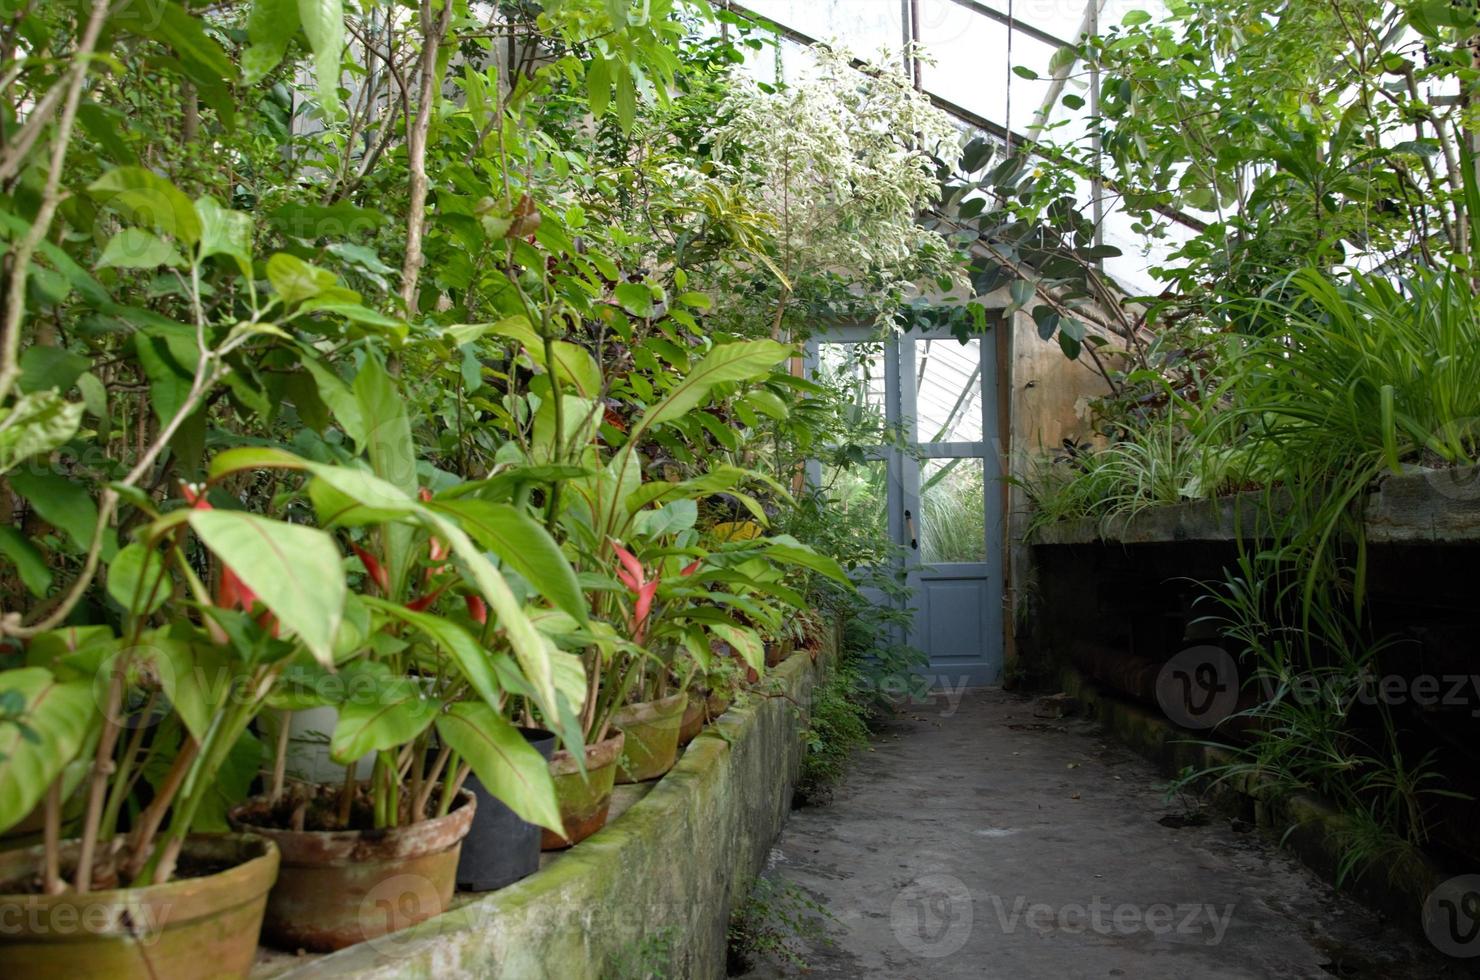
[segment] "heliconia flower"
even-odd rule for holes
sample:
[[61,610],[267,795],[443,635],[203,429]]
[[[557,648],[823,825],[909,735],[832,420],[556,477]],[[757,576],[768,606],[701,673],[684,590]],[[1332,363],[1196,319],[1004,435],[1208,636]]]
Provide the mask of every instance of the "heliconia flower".
[[613,547],[623,568],[618,569],[616,573],[620,581],[631,591],[638,592],[646,582],[646,573],[637,557],[617,542],[613,541]]
[[445,583],[430,593],[421,596],[405,604],[405,608],[414,612],[421,612],[429,608],[432,604],[446,588]]
[[388,574],[377,558],[356,544],[351,543],[351,548],[360,559],[371,579],[383,594],[387,594],[389,590]]
[[473,594],[468,594],[464,596],[467,609],[471,618],[480,625],[486,625],[488,616],[487,605],[481,597]]
[[433,495],[431,490],[425,486],[418,489],[418,496],[421,502],[426,503],[431,502]]
[[181,482],[181,489],[182,494],[192,509],[211,510],[212,506],[206,498],[203,485]]
[[634,606],[633,621],[633,640],[637,643],[641,643],[645,635],[647,620],[650,614],[655,596],[660,583],[655,580],[643,585],[637,592],[637,599]]
[[680,571],[680,575],[684,577],[690,576],[696,572],[702,564],[703,559],[697,559],[686,566]]
[[228,609],[239,607],[245,611],[250,611],[257,600],[256,594],[223,562],[217,594],[214,599],[216,607]]

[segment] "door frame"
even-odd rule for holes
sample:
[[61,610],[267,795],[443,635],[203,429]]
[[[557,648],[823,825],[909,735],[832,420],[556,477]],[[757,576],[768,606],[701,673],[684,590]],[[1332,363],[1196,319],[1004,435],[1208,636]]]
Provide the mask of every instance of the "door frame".
[[[986,579],[985,635],[996,649],[987,651],[984,667],[969,676],[969,686],[1000,684],[1008,648],[1004,607],[1007,534],[1007,495],[993,488],[1005,488],[1002,437],[1002,366],[999,359],[1000,335],[1010,321],[994,317],[990,329],[977,337],[982,361],[979,382],[983,416],[982,441],[971,443],[919,443],[914,440],[913,421],[905,418],[904,407],[916,402],[916,340],[958,340],[947,328],[912,329],[885,335],[877,326],[854,323],[837,324],[815,332],[807,341],[803,367],[810,378],[819,364],[820,343],[877,343],[883,346],[885,378],[885,420],[922,454],[919,461],[903,450],[877,446],[869,457],[885,461],[888,488],[886,514],[891,541],[910,548],[905,511],[919,516],[920,471],[925,460],[944,458],[977,458],[982,461],[984,478],[983,498],[986,562],[960,563],[976,569],[973,576]],[[811,486],[821,485],[821,463],[808,459],[805,472]],[[932,684],[959,685],[959,677],[936,677],[936,668],[927,664],[923,669]],[[920,595],[920,579],[932,573],[915,563],[906,580]],[[923,627],[918,621],[912,631],[917,637]],[[925,611],[917,605],[917,620]],[[916,531],[924,526],[917,518]],[[948,570],[940,577],[951,578]]]

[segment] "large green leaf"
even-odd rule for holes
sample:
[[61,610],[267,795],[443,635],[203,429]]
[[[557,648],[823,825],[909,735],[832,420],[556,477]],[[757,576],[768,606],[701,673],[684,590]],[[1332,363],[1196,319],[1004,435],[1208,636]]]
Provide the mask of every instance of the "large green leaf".
[[193,637],[186,638],[157,633],[143,642],[154,651],[156,673],[174,711],[197,741],[204,741],[216,715],[226,700],[233,671],[225,648],[192,641]]
[[51,585],[52,574],[42,554],[18,529],[4,524],[0,529],[0,553],[13,563],[24,585],[36,597],[44,597]]
[[[29,501],[34,509],[45,521],[65,534],[81,551],[89,548],[97,524],[98,514],[96,505],[84,485],[54,473],[40,473],[23,469],[10,475],[11,488]],[[102,558],[107,562],[117,553],[116,534],[109,527],[103,534]]]
[[441,738],[467,761],[483,786],[525,821],[563,833],[563,829],[553,783],[545,760],[512,724],[487,705],[479,702],[460,702],[437,719],[437,731]]
[[320,99],[325,109],[332,114],[337,113],[340,105],[338,90],[340,78],[340,62],[344,41],[344,33],[342,0],[298,0],[298,14],[305,35],[314,54],[316,78],[318,82]]
[[173,236],[187,245],[193,245],[200,239],[201,227],[192,201],[169,181],[142,167],[120,167],[106,173],[87,188],[93,196],[120,211],[133,222]]
[[158,609],[171,594],[171,585],[165,578],[166,569],[158,552],[142,543],[136,541],[122,548],[108,565],[106,587],[109,595],[122,607],[134,615],[147,615]]
[[80,424],[84,405],[80,402],[69,402],[55,389],[23,395],[12,404],[9,411],[0,421],[0,475],[26,459],[52,450],[68,442],[76,433]]
[[232,79],[235,74],[234,66],[219,44],[205,32],[202,20],[191,15],[180,5],[164,0],[156,0],[149,9],[153,11],[155,23],[151,29],[141,32],[167,43],[173,49],[194,79],[209,84]]
[[295,632],[315,658],[325,665],[332,663],[332,644],[344,611],[347,590],[340,552],[332,538],[322,530],[278,521],[239,511],[193,510],[188,521],[205,544],[229,566],[287,628]]
[[297,0],[255,0],[247,16],[246,27],[250,46],[242,53],[241,63],[243,82],[249,85],[255,84],[280,63],[293,37],[299,30],[300,20]]
[[526,680],[530,685],[535,702],[548,717],[558,717],[559,709],[553,667],[546,640],[537,630],[517,600],[505,579],[460,526],[437,514],[427,512],[424,519],[448,542],[453,552],[463,563],[503,629]]
[[778,363],[794,353],[790,346],[769,340],[756,340],[727,344],[714,349],[674,386],[662,400],[648,409],[633,428],[632,437],[656,425],[676,419],[704,403],[716,385],[764,376]]
[[270,284],[286,306],[291,306],[316,296],[336,285],[337,277],[331,272],[314,266],[288,253],[281,252],[273,254],[268,260],[265,269]]
[[124,228],[110,239],[96,265],[97,268],[154,269],[162,265],[175,268],[184,267],[187,263],[173,245],[142,228]]
[[839,564],[829,556],[823,555],[788,535],[782,535],[765,541],[766,554],[773,560],[808,568],[844,584],[850,584],[850,580]]
[[26,817],[42,799],[47,789],[80,750],[99,717],[93,696],[91,679],[83,678],[60,682],[45,668],[29,667],[0,673],[0,693],[13,692],[24,702],[19,725],[13,722],[0,722],[0,833],[9,829]]
[[201,228],[200,255],[202,259],[215,255],[225,255],[233,259],[243,275],[250,278],[252,274],[252,238],[253,226],[251,218],[246,213],[222,207],[212,197],[204,196],[197,199],[194,205]]
[[460,525],[484,548],[497,554],[504,563],[518,572],[557,607],[568,613],[584,625],[588,619],[586,601],[574,571],[554,539],[545,528],[514,506],[471,498],[432,503],[432,507],[455,517]]
[[367,596],[362,599],[366,604],[388,616],[410,625],[422,633],[453,660],[462,676],[479,697],[490,704],[497,704],[501,687],[490,654],[471,634],[457,624],[435,615],[413,611],[397,604]]
[[331,757],[338,763],[349,764],[369,752],[395,748],[411,742],[431,724],[440,709],[439,702],[426,697],[420,685],[411,678],[391,675],[387,671],[377,677],[375,685],[355,684],[353,696],[346,699],[339,707],[339,718],[331,737]]

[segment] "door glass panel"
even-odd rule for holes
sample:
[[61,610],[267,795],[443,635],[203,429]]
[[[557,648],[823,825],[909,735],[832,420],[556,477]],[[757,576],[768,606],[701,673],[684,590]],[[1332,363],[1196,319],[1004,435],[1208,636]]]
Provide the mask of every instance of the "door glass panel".
[[818,345],[818,365],[815,380],[830,386],[841,387],[851,395],[852,402],[861,410],[876,413],[881,420],[885,413],[886,400],[885,393],[886,375],[884,346],[880,343],[851,343],[829,342]]
[[954,339],[916,340],[915,363],[917,403],[915,413],[915,440],[924,443],[983,442],[983,413],[980,339],[973,339],[963,344]]
[[927,459],[920,466],[921,525],[920,558],[924,564],[978,562],[986,561],[984,462],[978,458]]
[[825,463],[821,469],[821,491],[830,503],[829,514],[871,540],[882,542],[890,540],[887,513],[888,488],[887,479],[887,463],[883,460],[870,460],[864,463],[843,467]]

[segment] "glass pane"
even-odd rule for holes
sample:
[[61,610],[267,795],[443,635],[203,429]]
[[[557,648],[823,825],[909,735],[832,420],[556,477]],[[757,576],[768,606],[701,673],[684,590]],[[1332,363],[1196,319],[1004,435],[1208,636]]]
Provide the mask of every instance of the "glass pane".
[[851,343],[832,342],[820,344],[818,350],[818,366],[815,379],[822,383],[847,389],[854,404],[860,408],[875,411],[881,418],[886,414],[885,381],[885,357],[883,345],[878,343]]
[[831,503],[830,512],[840,524],[854,530],[850,532],[880,542],[890,541],[887,514],[887,463],[883,460],[871,460],[866,462],[845,467],[828,464],[822,465],[821,490]]
[[921,494],[920,560],[926,564],[986,561],[984,462],[978,458],[928,459],[921,466]]
[[983,414],[980,339],[973,339],[965,344],[953,339],[917,341],[915,349],[916,397],[916,441],[930,443],[983,441]]

